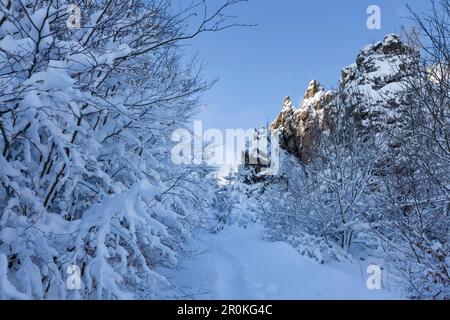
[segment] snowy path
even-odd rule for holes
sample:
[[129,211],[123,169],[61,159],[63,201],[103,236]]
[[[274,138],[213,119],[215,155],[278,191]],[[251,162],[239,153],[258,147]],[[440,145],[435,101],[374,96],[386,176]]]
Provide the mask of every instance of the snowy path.
[[358,266],[349,264],[342,265],[338,268],[318,264],[301,255],[293,248],[286,243],[265,241],[261,239],[262,226],[253,225],[246,229],[232,226],[217,234],[203,234],[198,238],[199,254],[185,261],[176,270],[164,270],[163,273],[182,288],[187,297],[198,299],[392,299],[393,295],[388,292],[380,290],[368,290],[363,274]]

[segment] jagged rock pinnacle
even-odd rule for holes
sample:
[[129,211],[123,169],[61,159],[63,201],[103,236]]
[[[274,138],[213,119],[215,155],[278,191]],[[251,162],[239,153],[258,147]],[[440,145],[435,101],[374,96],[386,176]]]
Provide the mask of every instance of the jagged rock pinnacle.
[[283,102],[283,109],[286,108],[291,108],[293,105],[291,99],[292,98],[288,95],[289,96],[286,96]]
[[[341,73],[340,86],[341,97],[345,101],[338,101],[350,107],[345,111],[362,133],[372,130],[379,132],[387,132],[396,126],[400,121],[395,109],[401,102],[402,95],[397,93],[403,89],[398,83],[407,74],[416,52],[406,44],[396,35],[387,35],[383,40],[367,46],[357,54],[356,62],[344,68]],[[298,109],[293,108],[290,97],[285,98],[282,110],[272,125],[272,130],[279,130],[282,134],[281,144],[284,149],[296,155],[302,162],[307,163],[311,160],[312,151],[322,132],[329,129],[330,120],[338,93],[337,91],[325,91],[324,86],[316,80],[311,80],[304,95],[304,99]]]
[[312,80],[309,84],[306,92],[304,96],[305,99],[308,99],[314,97],[314,95],[320,91],[323,91],[323,86],[316,80]]

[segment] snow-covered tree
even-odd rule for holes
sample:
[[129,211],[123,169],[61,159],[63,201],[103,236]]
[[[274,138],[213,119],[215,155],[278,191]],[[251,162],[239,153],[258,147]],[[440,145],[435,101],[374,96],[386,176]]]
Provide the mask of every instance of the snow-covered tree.
[[[186,58],[179,44],[203,32],[219,30],[226,27],[224,10],[240,0],[226,0],[211,11],[203,1],[176,12],[170,1],[114,0],[68,1],[42,0],[1,0],[0,5],[0,239],[0,298],[76,298],[113,299],[130,297],[131,293],[145,297],[155,296],[158,287],[166,285],[166,280],[155,272],[155,267],[162,264],[173,264],[182,239],[188,237],[189,225],[197,220],[194,209],[201,210],[202,202],[199,188],[192,184],[202,177],[186,168],[175,167],[170,160],[170,135],[174,129],[182,127],[199,105],[199,95],[212,84],[201,77],[201,64]],[[76,291],[66,282],[79,275],[81,280]]]
[[407,283],[410,295],[419,298],[450,298],[450,260],[449,230],[450,222],[450,108],[450,46],[448,40],[450,36],[450,4],[446,1],[433,1],[431,11],[420,15],[411,11],[412,19],[415,23],[415,28],[404,33],[410,45],[420,52],[412,61],[409,75],[401,82],[405,98],[399,109],[403,123],[401,131],[392,134],[390,138],[401,142],[385,167],[386,174],[381,180],[381,189],[377,194],[378,205],[374,209],[383,213],[382,219],[374,222],[377,226],[376,231],[385,244],[389,260],[397,272]]

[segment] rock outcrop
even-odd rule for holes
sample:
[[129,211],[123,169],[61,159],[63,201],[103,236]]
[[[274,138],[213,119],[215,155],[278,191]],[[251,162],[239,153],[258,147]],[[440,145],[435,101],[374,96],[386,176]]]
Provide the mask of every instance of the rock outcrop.
[[[341,104],[345,106],[345,113],[360,130],[362,134],[369,131],[376,134],[381,134],[400,128],[402,122],[396,109],[404,102],[402,81],[411,69],[412,58],[418,53],[401,41],[397,35],[388,35],[382,41],[367,46],[357,55],[356,62],[342,70],[338,91],[326,91],[323,86],[316,80],[311,81],[307,89],[302,104],[298,110],[294,107],[289,96],[285,98],[281,112],[272,124],[271,129],[279,132],[281,137],[281,147],[297,156],[302,162],[306,163],[310,161],[315,144],[321,133],[329,128],[329,121],[338,96]],[[390,139],[391,147],[395,147],[395,143]]]
[[332,100],[334,93],[331,91],[325,92],[323,86],[318,81],[314,80],[310,82],[306,91],[302,105],[298,110],[294,107],[289,96],[286,97],[283,104],[282,110],[277,118],[271,125],[271,130],[279,130],[281,134],[281,142],[283,148],[297,155],[303,162],[309,162],[314,143],[321,131],[327,129],[326,112],[326,107]]

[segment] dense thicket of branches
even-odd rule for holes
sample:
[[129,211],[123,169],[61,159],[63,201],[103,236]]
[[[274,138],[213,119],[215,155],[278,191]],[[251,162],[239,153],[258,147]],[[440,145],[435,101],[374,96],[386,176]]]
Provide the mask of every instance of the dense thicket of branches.
[[[306,164],[295,160],[293,155],[284,153],[279,178],[270,177],[254,186],[244,196],[258,202],[259,215],[265,221],[269,235],[276,240],[288,241],[301,252],[322,262],[332,259],[344,259],[348,252],[357,257],[383,260],[384,267],[400,281],[408,297],[446,299],[450,298],[450,85],[450,2],[432,0],[432,10],[422,16],[411,11],[412,21],[416,27],[405,32],[402,44],[396,41],[391,44],[389,57],[375,52],[367,61],[367,65],[360,65],[363,81],[346,82],[334,94],[335,98],[328,108],[328,128],[317,138],[310,162]],[[368,74],[374,71],[374,59],[394,76],[388,81],[374,79],[382,85],[371,91],[366,88]],[[241,170],[236,178],[246,190],[245,183],[253,173]],[[359,63],[364,63],[364,50]],[[381,90],[384,85],[388,90]]]
[[[227,0],[208,7],[206,1],[194,2],[180,10],[172,5],[171,1],[113,0],[68,1],[63,0],[0,0],[0,292],[0,298],[124,298],[132,290],[146,297],[156,295],[156,288],[166,281],[153,271],[156,266],[175,262],[180,240],[188,235],[187,225],[198,220],[193,210],[201,208],[206,193],[191,183],[202,173],[173,166],[169,159],[171,131],[183,126],[199,105],[199,95],[213,83],[202,79],[201,64],[185,58],[180,41],[192,38],[203,32],[220,30],[233,25],[226,23],[226,9],[241,0]],[[79,273],[81,277],[81,290],[73,290],[66,284],[66,278]],[[81,20],[78,29],[76,15],[78,10],[73,4],[80,8]]]
[[402,82],[406,102],[399,107],[404,124],[401,131],[390,138],[402,141],[388,165],[387,175],[382,179],[382,192],[378,194],[379,205],[376,209],[383,212],[384,218],[377,232],[385,241],[390,260],[395,266],[399,274],[410,284],[411,295],[419,297],[450,298],[450,135],[450,2],[443,0],[432,2],[432,10],[424,15],[419,15],[411,11],[415,29],[405,32],[405,38],[410,46],[419,50],[420,55],[414,57],[410,76],[406,77]]

